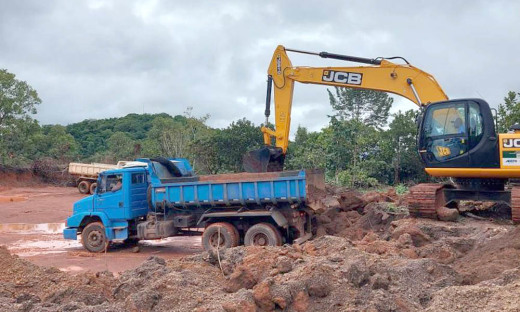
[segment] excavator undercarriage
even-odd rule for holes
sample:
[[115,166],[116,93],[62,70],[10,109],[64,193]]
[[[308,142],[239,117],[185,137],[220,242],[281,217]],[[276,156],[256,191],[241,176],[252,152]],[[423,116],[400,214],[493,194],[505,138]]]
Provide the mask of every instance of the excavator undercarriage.
[[448,209],[457,209],[458,203],[465,200],[506,203],[511,209],[511,218],[514,224],[520,223],[520,186],[515,184],[507,185],[505,179],[460,179],[452,183],[440,184],[442,183],[424,183],[411,187],[407,200],[410,216],[434,219],[442,219],[441,215],[445,214]]

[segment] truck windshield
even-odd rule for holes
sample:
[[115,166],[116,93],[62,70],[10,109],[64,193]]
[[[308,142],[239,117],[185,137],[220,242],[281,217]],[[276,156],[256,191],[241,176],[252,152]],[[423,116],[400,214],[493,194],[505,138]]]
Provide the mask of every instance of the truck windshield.
[[121,189],[122,187],[122,175],[120,174],[112,174],[110,175],[102,175],[100,180],[100,184],[97,188],[97,192],[100,193],[111,192],[115,192]]

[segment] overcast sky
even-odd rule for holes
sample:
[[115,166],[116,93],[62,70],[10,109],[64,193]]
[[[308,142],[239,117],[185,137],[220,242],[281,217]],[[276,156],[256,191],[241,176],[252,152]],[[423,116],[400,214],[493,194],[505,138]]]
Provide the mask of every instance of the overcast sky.
[[[39,1],[14,1],[0,0],[0,65],[34,87],[42,100],[36,118],[43,124],[67,124],[90,118],[98,119],[123,116],[129,113],[156,113],[181,114],[189,107],[193,107],[193,114],[199,116],[210,114],[209,125],[223,128],[232,121],[245,117],[260,125],[263,120],[267,68],[274,50],[278,44],[297,49],[331,52],[366,57],[402,55],[414,65],[434,75],[450,98],[473,97],[485,98],[492,106],[498,105],[509,90],[520,91],[519,63],[520,39],[520,1],[266,1]],[[293,105],[293,130],[298,124],[317,131],[326,124],[330,110],[326,87],[296,84]],[[348,66],[352,64],[309,56],[290,54],[294,65],[317,66]],[[392,111],[414,108],[413,103],[397,98]]]

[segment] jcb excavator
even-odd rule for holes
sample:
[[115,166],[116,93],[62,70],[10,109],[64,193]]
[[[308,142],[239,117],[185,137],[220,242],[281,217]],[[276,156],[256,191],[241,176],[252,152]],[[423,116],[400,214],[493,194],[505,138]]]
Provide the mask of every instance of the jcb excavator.
[[[449,184],[420,184],[411,188],[409,198],[409,210],[412,215],[433,218],[437,218],[439,209],[443,207],[455,207],[460,200],[468,200],[505,202],[511,206],[512,218],[515,223],[520,222],[520,187],[507,188],[506,184],[510,178],[520,178],[520,126],[507,133],[497,135],[493,116],[488,103],[481,99],[472,98],[449,100],[447,96],[433,76],[413,66],[401,57],[371,59],[323,52],[318,53],[289,49],[279,45],[274,53],[268,71],[268,80],[265,117],[267,126],[270,113],[271,90],[274,84],[275,118],[275,130],[271,129],[266,126],[262,127],[265,147],[244,156],[244,167],[246,171],[253,172],[276,171],[282,170],[289,139],[292,101],[295,82],[383,91],[401,95],[422,107],[417,120],[418,128],[418,151],[428,174],[435,177],[450,177],[453,183]],[[326,58],[369,64],[371,66],[341,67],[293,67],[286,51],[316,55]],[[403,64],[391,62],[395,59],[401,59]]]

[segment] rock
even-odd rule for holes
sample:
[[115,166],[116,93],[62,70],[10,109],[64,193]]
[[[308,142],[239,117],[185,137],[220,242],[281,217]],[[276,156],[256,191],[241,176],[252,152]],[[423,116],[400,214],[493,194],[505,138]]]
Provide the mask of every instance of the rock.
[[340,204],[337,198],[329,195],[321,199],[321,202],[326,209],[336,208],[340,208]]
[[357,262],[355,262],[349,267],[346,273],[346,277],[348,281],[357,287],[360,287],[364,285],[368,282],[369,278],[369,272],[365,265],[361,263]]
[[301,291],[297,293],[297,294],[294,298],[292,306],[292,309],[296,312],[303,312],[307,311],[309,303],[309,297],[305,291]]
[[[392,232],[391,237],[395,240],[399,240],[403,234],[409,235],[415,247],[420,247],[425,245],[431,242],[431,238],[421,230],[414,224],[408,223],[403,223],[396,227]],[[404,236],[401,242],[405,242],[409,238]]]
[[227,312],[256,312],[256,305],[252,302],[244,300],[238,302],[234,301],[226,302],[222,304],[222,308]]
[[409,259],[415,259],[419,258],[419,257],[414,249],[410,248],[406,248],[401,250],[400,254]]
[[278,260],[276,267],[277,267],[279,273],[285,273],[289,272],[293,269],[292,262],[288,257],[280,257]]
[[389,284],[390,284],[390,280],[388,276],[379,274],[376,273],[375,275],[370,278],[372,286],[372,289],[381,289],[388,290]]
[[282,297],[275,297],[274,296],[273,301],[280,309],[285,310],[287,307],[287,301]]
[[322,298],[327,296],[330,292],[330,284],[323,279],[319,278],[317,279],[311,279],[307,281],[307,287],[309,296]]
[[439,220],[444,221],[457,221],[458,217],[459,217],[459,213],[457,209],[453,209],[445,207],[438,207],[436,210]]
[[263,311],[270,311],[274,310],[275,305],[273,301],[271,292],[270,287],[268,282],[264,281],[257,285],[253,290],[253,297],[255,301],[255,302],[262,312]]
[[398,237],[397,242],[397,244],[401,247],[406,247],[413,246],[413,241],[412,236],[408,233],[403,233]]
[[126,298],[125,303],[127,310],[132,311],[151,311],[161,298],[161,294],[156,291],[150,290],[145,290],[132,294]]
[[364,194],[363,195],[361,198],[365,203],[369,203],[388,202],[393,202],[394,200],[390,197],[382,193],[374,191],[370,192],[368,192]]
[[352,192],[347,192],[341,193],[339,197],[340,209],[343,211],[350,211],[362,209],[366,204],[364,200],[360,198],[358,192],[354,192],[350,191]]
[[248,289],[252,289],[257,283],[257,281],[255,277],[248,267],[241,265],[240,264],[230,276],[229,280],[227,280],[224,289],[227,292],[233,293],[237,291],[242,288]]

